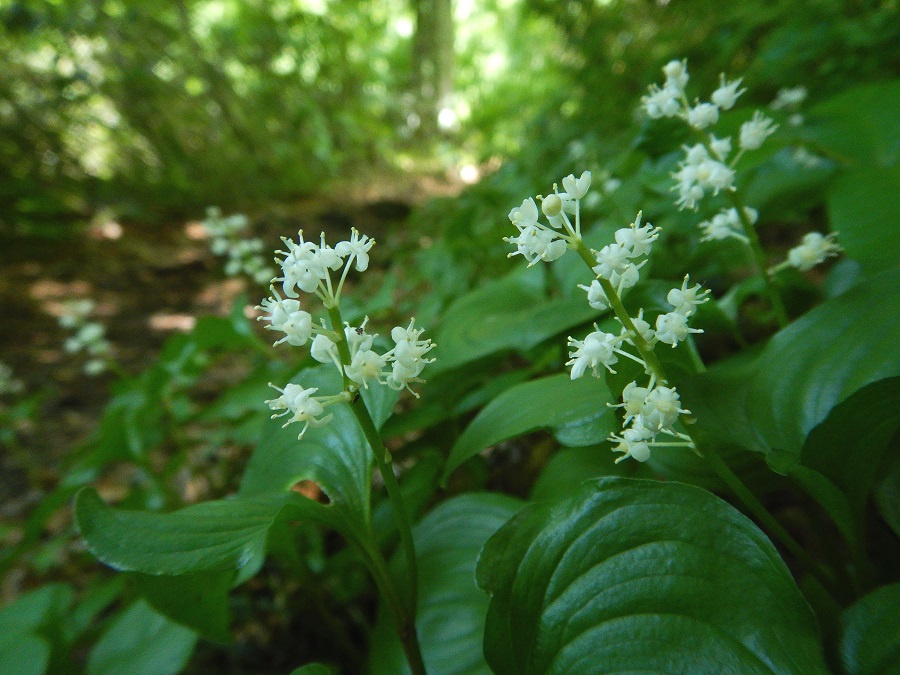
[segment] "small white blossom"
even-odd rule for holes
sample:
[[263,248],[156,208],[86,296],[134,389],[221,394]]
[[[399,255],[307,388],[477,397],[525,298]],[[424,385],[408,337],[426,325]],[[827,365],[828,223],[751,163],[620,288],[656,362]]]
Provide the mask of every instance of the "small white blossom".
[[802,86],[790,88],[783,88],[779,90],[774,100],[769,106],[774,110],[795,109],[804,102],[808,94],[808,90]]
[[516,237],[507,237],[503,240],[515,245],[518,249],[508,256],[521,255],[528,261],[530,267],[541,261],[550,262],[559,258],[566,252],[568,245],[565,240],[559,238],[551,231],[535,225],[529,225],[520,229],[520,234]]
[[299,301],[295,299],[282,299],[275,289],[271,288],[274,298],[268,297],[255,309],[268,313],[268,316],[260,316],[256,320],[265,320],[270,323],[264,328],[285,333],[285,337],[275,342],[273,346],[286,342],[294,346],[302,346],[309,340],[313,332],[311,315],[302,309]]
[[645,462],[651,457],[651,447],[649,441],[653,436],[652,432],[637,424],[631,428],[625,429],[620,436],[614,436],[610,439],[618,441],[618,445],[612,449],[616,452],[623,453],[622,457],[616,458],[616,464],[630,457],[639,462]]
[[699,130],[705,129],[713,125],[718,121],[719,115],[719,110],[716,105],[709,103],[698,103],[687,111],[687,120],[690,126]]
[[648,223],[642,227],[640,225],[643,213],[639,212],[634,223],[627,228],[622,228],[616,231],[614,236],[617,243],[629,251],[629,257],[638,257],[648,255],[652,249],[652,245],[659,237],[660,229]]
[[372,380],[380,382],[384,382],[384,375],[383,370],[387,364],[384,356],[378,354],[373,350],[367,349],[365,350],[359,350],[354,353],[350,365],[345,368],[345,372],[348,378],[359,386],[368,388],[368,382]]
[[699,329],[693,329],[688,326],[688,317],[678,311],[674,311],[658,316],[656,322],[656,338],[660,341],[672,345],[673,348],[681,341],[687,338],[690,333],[702,333],[703,331]]
[[319,390],[315,388],[304,389],[301,385],[293,384],[288,384],[282,389],[269,382],[269,386],[281,393],[281,396],[266,402],[273,411],[285,411],[271,416],[273,418],[291,415],[290,419],[284,424],[283,428],[294,422],[305,422],[299,434],[298,439],[303,437],[308,427],[317,427],[328,423],[332,417],[331,413],[323,417],[324,407],[318,399],[312,396]]
[[595,252],[595,257],[598,264],[593,267],[593,271],[599,276],[611,280],[614,274],[623,274],[628,268],[632,264],[630,260],[631,256],[631,250],[620,243],[605,245],[599,252]]
[[681,414],[687,414],[691,412],[680,407],[680,397],[675,389],[658,385],[647,394],[638,419],[640,424],[650,430],[659,431],[673,432],[673,426]]
[[789,250],[787,263],[801,271],[806,271],[823,262],[829,257],[836,256],[843,249],[834,241],[837,234],[833,233],[826,235],[816,232],[811,232],[803,236],[800,245]]
[[595,377],[600,377],[599,366],[603,366],[613,373],[612,365],[618,362],[618,358],[615,352],[621,338],[611,334],[603,332],[598,329],[585,337],[584,342],[568,337],[568,346],[575,349],[569,353],[570,359],[565,365],[572,366],[571,379],[577,379],[583,376],[586,369],[590,367]]
[[739,141],[740,147],[744,150],[753,150],[758,149],[769,136],[773,134],[778,127],[771,119],[763,115],[760,111],[756,111],[751,119],[743,124],[740,129]]
[[711,97],[712,102],[724,110],[729,110],[734,106],[739,96],[747,90],[745,89],[739,89],[742,79],[738,79],[731,82],[727,82],[724,74],[720,74],[720,86],[713,93]]
[[[652,345],[655,340],[655,332],[649,323],[643,319],[643,308],[641,308],[636,317],[631,317],[632,323],[637,332],[643,339],[647,343]],[[634,340],[630,330],[623,325],[621,337],[629,344],[634,345]]]
[[607,297],[599,281],[595,279],[591,282],[590,286],[581,285],[577,286],[587,292],[588,304],[593,308],[601,311],[607,309],[610,305]]
[[663,71],[666,76],[666,86],[674,88],[678,90],[683,91],[689,80],[689,76],[687,66],[687,59],[680,60],[682,61],[674,60],[670,61],[663,67]]
[[10,394],[16,394],[22,391],[24,387],[23,383],[19,380],[15,378],[12,368],[3,362],[0,362],[0,396]]
[[681,98],[683,94],[683,90],[673,87],[660,88],[656,85],[652,85],[649,89],[649,94],[642,97],[641,102],[642,106],[651,119],[656,119],[672,117],[678,115],[682,108]]
[[623,407],[625,415],[624,423],[627,425],[629,422],[640,414],[650,390],[648,388],[639,386],[633,381],[624,388],[622,396],[622,404],[613,407]]
[[351,228],[351,240],[339,242],[336,246],[334,250],[336,254],[342,258],[349,256],[355,260],[355,271],[362,272],[368,268],[369,262],[369,252],[375,243],[374,240],[365,235],[361,235],[356,228]]
[[732,149],[731,137],[727,137],[720,139],[711,134],[709,145],[711,150],[718,160],[722,161],[726,161]]
[[340,370],[340,360],[336,345],[333,340],[323,333],[319,333],[313,340],[311,346],[310,351],[312,358],[321,363],[336,363]]
[[537,206],[533,198],[528,198],[522,201],[521,206],[511,210],[508,217],[512,223],[521,229],[531,226],[536,225],[538,220],[539,214]]
[[567,195],[570,199],[579,200],[586,195],[591,184],[592,176],[591,172],[586,170],[582,174],[578,179],[572,173],[562,179],[562,183]]
[[673,311],[683,314],[686,318],[695,313],[698,305],[709,301],[710,290],[701,290],[702,286],[698,284],[693,287],[689,287],[689,275],[685,275],[681,288],[674,288],[669,291],[667,295],[667,301],[676,309]]

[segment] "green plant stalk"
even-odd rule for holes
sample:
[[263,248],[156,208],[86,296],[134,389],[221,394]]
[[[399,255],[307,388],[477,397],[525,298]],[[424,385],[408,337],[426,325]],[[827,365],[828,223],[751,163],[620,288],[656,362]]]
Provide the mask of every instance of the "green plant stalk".
[[[408,602],[404,604],[380,552],[372,550],[366,550],[371,570],[382,593],[394,614],[398,634],[414,675],[424,674],[425,670],[415,625],[418,591],[418,569],[410,517],[398,482],[390,465],[390,455],[384,444],[362,397],[357,395],[350,406],[372,450],[375,462],[382,477],[394,514],[406,560],[410,582]],[[332,327],[338,337],[336,344],[342,364],[347,367],[352,361],[343,329],[343,323],[338,306],[327,308]],[[344,372],[343,379],[345,391],[353,384]]]
[[745,205],[738,191],[730,191],[728,194],[731,202],[737,212],[748,240],[750,249],[759,274],[764,282],[766,290],[780,328],[786,327],[789,323],[787,313],[780,294],[767,271],[768,265],[765,254],[754,226],[745,212]]
[[[822,569],[744,484],[741,480],[718,455],[711,451],[702,452],[698,447],[699,454],[705,458],[719,477],[732,491],[745,506],[797,559],[801,561],[825,588],[834,589],[834,579]],[[633,342],[643,358],[658,380],[669,383],[664,369],[648,344],[638,332],[613,286],[608,280],[597,277],[616,316],[632,334]],[[595,261],[588,248],[579,239],[576,249],[582,259],[592,271]],[[696,449],[698,444],[692,440]]]

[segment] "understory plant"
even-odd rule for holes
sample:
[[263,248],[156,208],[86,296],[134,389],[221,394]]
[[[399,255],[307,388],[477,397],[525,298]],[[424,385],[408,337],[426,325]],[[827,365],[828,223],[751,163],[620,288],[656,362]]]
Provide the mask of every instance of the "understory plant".
[[[179,508],[111,506],[89,485],[74,498],[77,527],[90,554],[125,575],[114,595],[123,607],[88,658],[94,672],[124,672],[151,652],[161,673],[183,669],[198,642],[227,644],[233,637],[228,620],[255,577],[283,575],[295,584],[279,598],[284,614],[307,613],[329,651],[301,655],[295,672],[450,673],[536,674],[605,672],[852,673],[892,672],[900,652],[893,615],[900,600],[897,493],[900,361],[896,347],[900,269],[884,248],[898,244],[896,209],[884,197],[897,175],[897,152],[887,150],[890,123],[863,125],[873,135],[859,148],[845,143],[861,118],[846,109],[896,110],[897,83],[873,86],[799,113],[800,90],[784,90],[766,111],[740,108],[743,82],[723,75],[707,101],[691,98],[687,62],[675,59],[642,101],[644,131],[664,121],[675,129],[670,148],[628,156],[620,183],[598,195],[591,170],[569,174],[542,194],[516,197],[507,223],[489,231],[517,267],[438,306],[428,340],[403,298],[366,296],[373,239],[353,229],[340,242],[284,238],[269,296],[255,309],[276,346],[261,345],[236,317],[234,349],[253,352],[260,363],[207,417],[254,447],[232,495]],[[40,598],[46,610],[22,638],[37,644],[71,598]],[[452,233],[434,241],[429,260],[452,260]],[[219,248],[258,254],[229,240]],[[152,640],[132,637],[147,625]],[[221,227],[223,241],[240,228]],[[435,271],[433,285],[450,282]]]

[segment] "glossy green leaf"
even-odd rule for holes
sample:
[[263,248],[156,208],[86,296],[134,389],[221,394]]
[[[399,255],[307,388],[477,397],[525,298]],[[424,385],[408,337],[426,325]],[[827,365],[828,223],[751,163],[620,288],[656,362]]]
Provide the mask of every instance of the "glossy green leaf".
[[[330,500],[331,524],[346,534],[353,532],[360,536],[367,532],[370,519],[370,489],[372,466],[371,449],[349,406],[337,403],[327,409],[334,416],[330,423],[321,427],[308,429],[301,441],[297,439],[298,425],[283,426],[278,417],[266,423],[261,441],[250,460],[239,490],[240,496],[283,494],[301,480],[315,481]],[[302,371],[293,381],[307,387],[318,387],[322,393],[340,392],[341,384],[334,367],[324,366]],[[382,423],[389,415],[396,400],[396,393],[386,387],[377,386],[363,392],[363,397],[376,423]]]
[[88,660],[87,671],[88,675],[166,675],[180,672],[189,659],[197,640],[197,634],[187,628],[171,621],[155,611],[145,601],[139,601],[130,607],[114,621],[91,651]]
[[900,81],[895,80],[886,82],[867,83],[844,91],[828,100],[810,109],[806,135],[819,144],[836,159],[862,166],[889,166],[897,164],[900,159],[900,136],[896,133],[900,125]]
[[532,505],[523,510],[486,543],[477,567],[478,581],[492,596],[485,633],[485,655],[497,674],[621,672],[826,673],[814,616],[772,543],[746,516],[706,491],[682,484],[620,478],[603,478],[585,482],[566,500]]
[[[439,505],[414,528],[420,583],[417,629],[427,671],[434,675],[474,675],[491,673],[482,654],[484,623],[489,599],[475,584],[476,561],[484,542],[520,508],[522,503],[503,494],[470,494],[453,498]],[[370,659],[373,675],[396,675],[409,672],[390,614],[381,611],[373,639]],[[405,559],[399,554],[393,561],[393,567],[401,579],[405,571]]]
[[841,617],[842,635],[840,645],[841,658],[847,675],[887,675],[900,672],[900,624],[897,620],[897,612],[900,605],[900,582],[879,588],[867,595],[845,611]]
[[894,200],[885,196],[900,194],[900,167],[886,167],[868,166],[842,175],[832,184],[828,192],[828,210],[832,227],[838,234],[838,241],[849,257],[859,262],[865,272],[870,274],[897,267],[900,248],[900,216]]
[[592,424],[593,434],[577,437],[582,444],[602,442],[617,426],[615,417],[607,404],[612,402],[612,397],[604,380],[586,376],[573,381],[567,373],[542,378],[511,387],[486,406],[473,420],[456,442],[451,450],[444,476],[444,481],[461,464],[482,450],[501,441],[539,428],[560,427],[588,422]]
[[527,350],[561,332],[597,317],[600,313],[589,307],[582,297],[547,300],[543,287],[543,279],[537,267],[524,272],[519,271],[507,277],[490,282],[458,299],[447,309],[435,339],[437,345],[432,354],[437,359],[431,368],[433,372],[449,369],[502,350]]
[[640,474],[649,474],[645,469],[645,465],[637,462],[624,462],[616,464],[615,459],[618,455],[613,453],[609,444],[596,446],[564,448],[553,454],[538,477],[532,489],[531,500],[550,500],[568,497],[584,480],[605,476],[635,476],[636,472]]
[[698,422],[694,428],[708,438],[735,444],[757,452],[779,449],[798,455],[808,434],[825,419],[836,405],[867,384],[900,374],[900,351],[896,347],[896,322],[900,312],[900,270],[891,270],[868,278],[845,293],[820,305],[774,336],[755,362],[712,367],[705,373],[679,382],[679,392]]
[[268,530],[283,511],[289,508],[291,513],[308,515],[309,505],[328,508],[291,493],[273,494],[207,502],[187,507],[171,513],[120,510],[107,506],[93,490],[88,488],[79,492],[76,498],[76,522],[89,550],[101,561],[118,570],[158,575],[176,575],[207,571],[239,571],[241,575],[255,573],[264,560]]

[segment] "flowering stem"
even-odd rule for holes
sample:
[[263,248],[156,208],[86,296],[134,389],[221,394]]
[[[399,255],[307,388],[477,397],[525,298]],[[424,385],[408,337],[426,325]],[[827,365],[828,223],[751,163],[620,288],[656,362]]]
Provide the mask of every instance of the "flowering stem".
[[744,202],[736,190],[728,193],[731,201],[737,212],[748,240],[748,244],[754,259],[759,274],[763,280],[780,329],[786,327],[789,323],[785,307],[778,290],[767,271],[768,267],[767,260],[754,226],[746,213]]
[[382,442],[365,402],[360,395],[350,406],[372,449],[372,453],[394,510],[394,516],[406,559],[407,572],[409,580],[409,596],[406,607],[402,614],[396,616],[398,633],[413,673],[425,673],[425,667],[422,662],[422,655],[416,630],[416,611],[418,603],[419,585],[419,572],[416,560],[416,548],[412,533],[412,526],[400,486],[390,464],[390,454]]
[[[418,582],[417,564],[411,522],[399,484],[390,465],[390,456],[382,441],[374,422],[361,396],[357,396],[350,406],[372,450],[375,462],[382,477],[392,507],[406,559],[409,581],[409,596],[405,605],[399,598],[395,584],[390,575],[379,552],[369,552],[370,562],[377,563],[370,566],[383,595],[391,608],[394,616],[398,634],[414,675],[424,675],[425,671],[415,625],[417,606]],[[344,388],[346,392],[352,383],[346,375],[346,368],[351,362],[349,347],[341,327],[343,323],[338,306],[328,307],[329,317],[333,328],[340,336],[336,343],[341,361],[344,366]],[[379,561],[384,569],[377,569]]]
[[[625,328],[629,331],[631,340],[641,355],[646,365],[661,382],[668,382],[664,368],[649,345],[634,325],[618,294],[610,281],[602,277],[597,277],[612,309]],[[576,250],[587,265],[593,271],[596,261],[580,238],[576,243]]]

